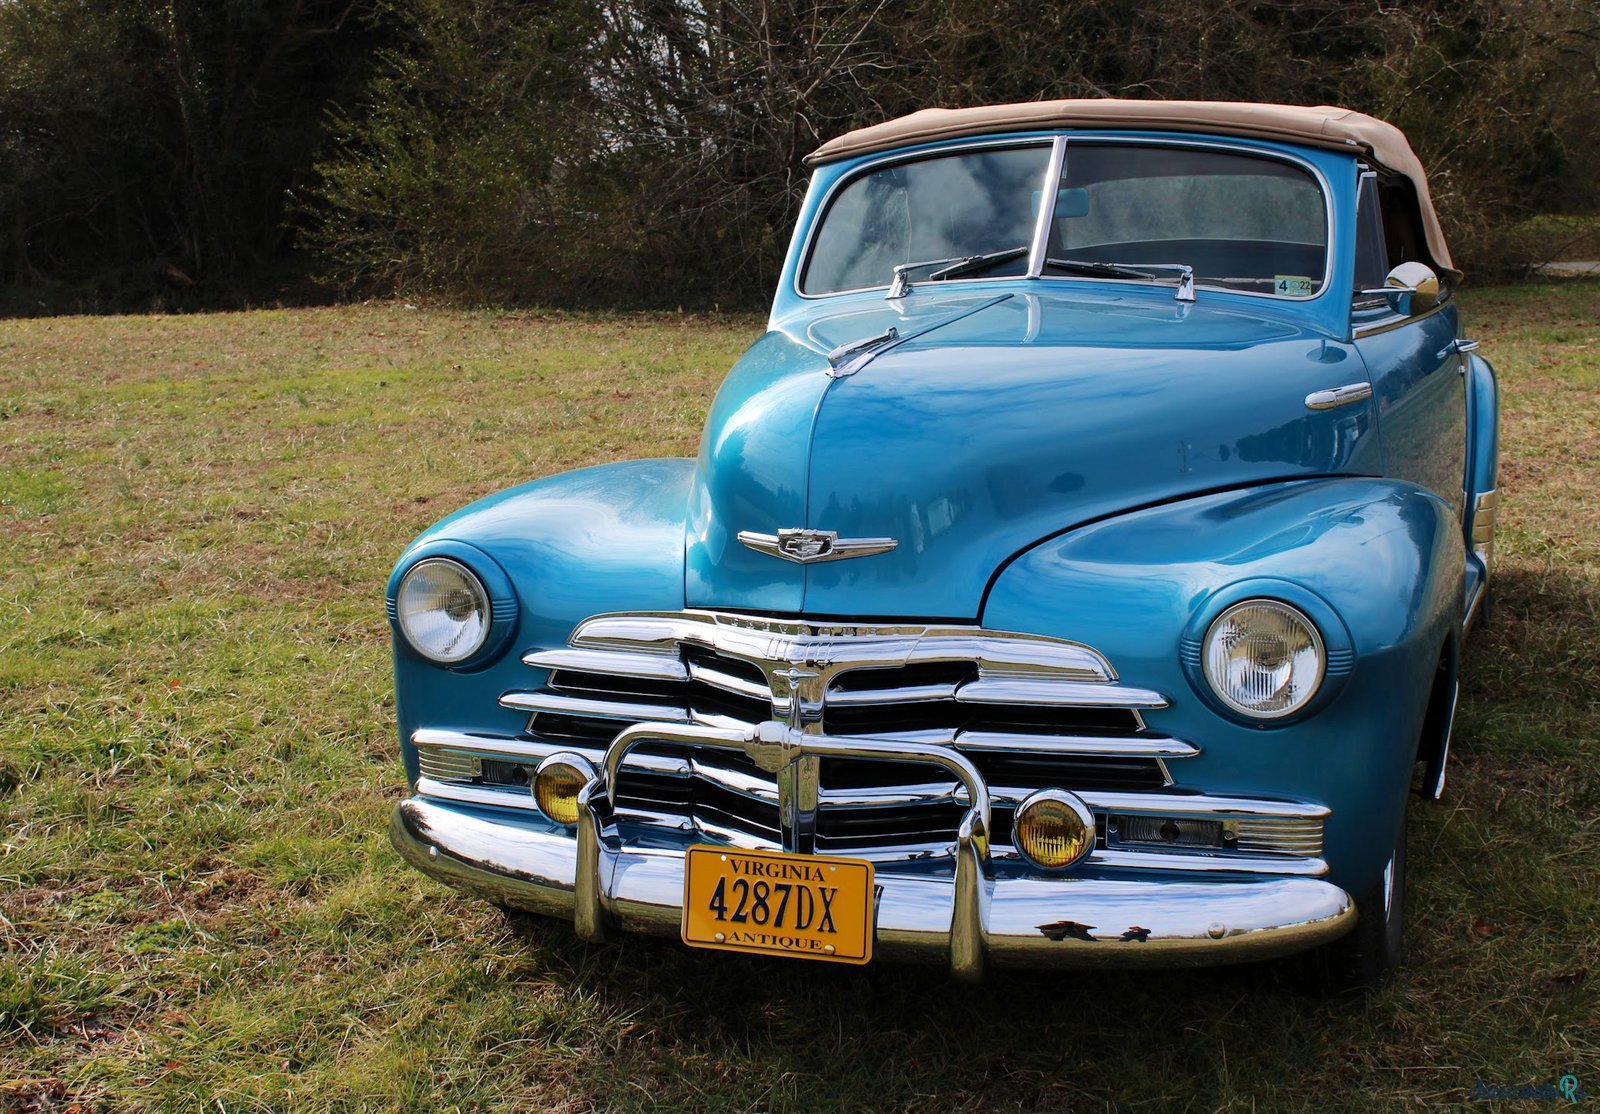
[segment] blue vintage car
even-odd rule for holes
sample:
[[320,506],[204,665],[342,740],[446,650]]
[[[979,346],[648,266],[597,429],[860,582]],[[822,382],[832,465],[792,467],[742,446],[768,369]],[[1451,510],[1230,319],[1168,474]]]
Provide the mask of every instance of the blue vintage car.
[[698,457],[612,464],[524,483],[446,517],[406,548],[388,585],[403,762],[412,793],[392,814],[393,844],[424,873],[494,902],[570,920],[583,938],[645,931],[708,949],[832,960],[935,959],[970,979],[990,964],[1025,967],[1232,962],[1315,948],[1335,985],[1378,985],[1394,970],[1401,942],[1408,798],[1443,790],[1462,641],[1485,597],[1494,561],[1497,405],[1494,373],[1459,330],[1453,269],[1419,163],[1399,130],[1348,109],[1098,99],[923,112],[841,137],[820,148],[765,333],[733,367],[712,405]]

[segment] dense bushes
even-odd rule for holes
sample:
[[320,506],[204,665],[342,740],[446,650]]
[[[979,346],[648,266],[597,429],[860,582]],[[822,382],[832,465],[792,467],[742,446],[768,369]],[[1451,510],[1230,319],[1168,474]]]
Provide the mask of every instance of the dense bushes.
[[1216,1],[1195,6],[1124,0],[557,0],[534,5],[507,0],[142,0],[14,0],[0,4],[0,282],[9,288],[127,302],[160,292],[211,301],[237,290],[260,298],[307,267],[345,294],[429,292],[457,298],[599,304],[757,304],[765,298],[804,184],[803,155],[835,132],[927,105],[1105,95],[1249,99],[1348,104],[1400,123],[1425,159],[1458,256],[1478,273],[1509,270],[1559,245],[1561,223],[1526,217],[1600,209],[1600,150],[1589,135],[1600,100],[1600,5],[1569,0],[1467,0],[1382,6],[1367,0]]

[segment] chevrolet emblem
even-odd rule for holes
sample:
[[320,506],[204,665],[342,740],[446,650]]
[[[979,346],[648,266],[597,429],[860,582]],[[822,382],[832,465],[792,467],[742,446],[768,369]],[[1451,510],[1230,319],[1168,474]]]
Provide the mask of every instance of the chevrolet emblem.
[[840,539],[835,531],[825,531],[802,528],[781,529],[774,535],[743,531],[738,534],[738,540],[747,547],[761,553],[802,564],[843,560],[887,552],[899,546],[897,539],[881,538]]

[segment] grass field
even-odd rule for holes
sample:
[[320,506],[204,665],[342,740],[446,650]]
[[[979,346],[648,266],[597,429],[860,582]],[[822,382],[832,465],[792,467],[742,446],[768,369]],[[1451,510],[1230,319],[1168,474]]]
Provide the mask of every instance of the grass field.
[[562,924],[506,917],[404,868],[385,840],[388,812],[401,793],[381,589],[395,555],[422,526],[475,496],[542,473],[624,457],[691,454],[719,374],[759,327],[758,321],[445,312],[392,305],[210,316],[49,319],[0,323],[0,1110],[1182,1110],[1541,1109],[1547,1104],[1473,1101],[1472,1087],[1541,1085],[1576,1074],[1600,1107],[1600,411],[1600,283],[1473,290],[1463,299],[1470,330],[1499,368],[1504,393],[1501,560],[1495,621],[1470,643],[1450,790],[1443,802],[1413,808],[1410,958],[1395,986],[1369,999],[1321,1000],[1297,988],[1292,965],[1156,974],[997,975],[977,991],[955,988],[940,970],[887,966],[848,970],[690,954],[668,941],[580,946]]

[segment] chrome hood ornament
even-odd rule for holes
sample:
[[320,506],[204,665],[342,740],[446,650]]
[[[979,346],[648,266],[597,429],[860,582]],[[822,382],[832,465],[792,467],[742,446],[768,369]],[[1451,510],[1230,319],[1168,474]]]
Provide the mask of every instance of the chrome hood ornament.
[[843,560],[888,552],[898,547],[898,540],[891,538],[872,538],[840,539],[836,532],[801,528],[779,529],[776,535],[741,530],[737,539],[746,547],[761,553],[802,564]]

